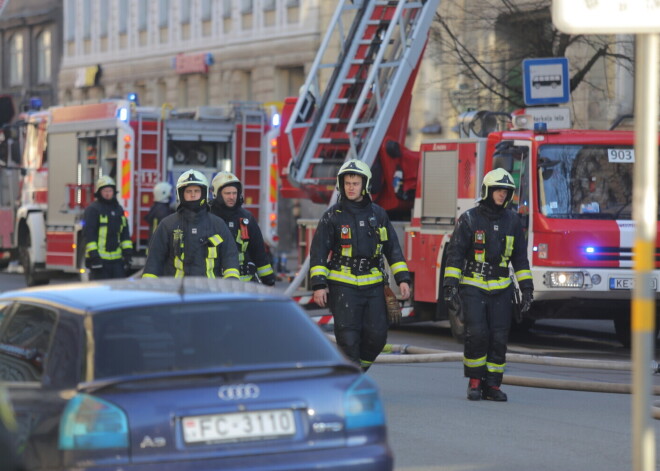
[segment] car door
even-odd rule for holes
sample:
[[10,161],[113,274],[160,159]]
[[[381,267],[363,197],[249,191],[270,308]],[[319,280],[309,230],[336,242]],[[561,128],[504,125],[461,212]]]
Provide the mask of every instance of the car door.
[[[15,436],[17,449],[21,451],[22,457],[28,469],[38,469],[48,466],[56,466],[61,462],[57,448],[57,442],[59,423],[58,419],[65,402],[61,380],[53,381],[53,375],[48,371],[62,367],[48,362],[52,359],[62,358],[62,354],[52,350],[53,345],[59,348],[63,343],[55,340],[59,314],[57,310],[53,308],[25,302],[16,302],[6,308],[0,326],[0,381],[7,387],[16,418],[17,425]],[[65,372],[70,367],[62,366],[65,371],[64,376],[71,376]],[[54,378],[60,378],[59,374]]]

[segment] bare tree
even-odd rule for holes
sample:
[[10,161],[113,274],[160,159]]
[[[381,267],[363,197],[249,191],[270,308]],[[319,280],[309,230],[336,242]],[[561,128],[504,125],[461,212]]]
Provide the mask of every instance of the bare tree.
[[437,60],[443,65],[452,65],[458,85],[457,90],[463,102],[479,106],[485,103],[504,109],[523,107],[522,61],[526,58],[538,58],[571,56],[570,67],[570,93],[583,83],[599,88],[603,86],[590,82],[590,72],[600,59],[608,62],[614,61],[629,71],[633,71],[633,58],[621,51],[632,50],[631,40],[607,36],[570,35],[561,32],[553,26],[550,11],[551,0],[443,0],[443,4],[436,16],[430,39],[439,46]]

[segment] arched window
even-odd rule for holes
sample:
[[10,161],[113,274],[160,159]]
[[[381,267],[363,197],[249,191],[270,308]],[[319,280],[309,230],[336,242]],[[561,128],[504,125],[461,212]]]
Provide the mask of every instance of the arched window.
[[9,65],[10,71],[9,80],[11,86],[22,85],[24,77],[24,47],[23,36],[20,34],[16,34],[10,39],[9,46]]
[[37,69],[38,79],[39,83],[49,82],[51,79],[51,64],[52,50],[51,33],[49,30],[45,30],[38,36],[37,41],[38,58]]

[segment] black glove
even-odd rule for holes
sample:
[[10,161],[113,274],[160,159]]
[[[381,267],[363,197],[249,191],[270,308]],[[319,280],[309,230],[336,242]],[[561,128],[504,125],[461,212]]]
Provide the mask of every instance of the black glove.
[[276,281],[275,278],[274,274],[270,274],[260,278],[262,284],[269,286],[274,286]]
[[531,307],[531,305],[533,301],[533,291],[531,288],[527,288],[522,290],[521,307],[521,309],[520,309],[522,313],[528,312]]
[[103,262],[100,256],[98,255],[99,254],[88,257],[86,260],[86,267],[92,270],[98,270],[103,268]]
[[446,303],[454,307],[459,306],[460,302],[458,291],[458,288],[455,286],[445,286],[443,289],[443,297]]

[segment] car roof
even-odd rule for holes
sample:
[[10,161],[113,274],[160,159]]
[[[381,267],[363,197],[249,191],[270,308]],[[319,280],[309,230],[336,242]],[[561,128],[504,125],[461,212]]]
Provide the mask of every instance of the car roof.
[[0,294],[0,301],[15,300],[30,300],[65,306],[69,309],[93,313],[131,306],[167,304],[186,302],[257,300],[291,300],[273,288],[255,283],[235,280],[211,279],[204,277],[188,277],[178,278],[164,277],[156,278],[103,280],[83,283],[68,283],[10,291]]

